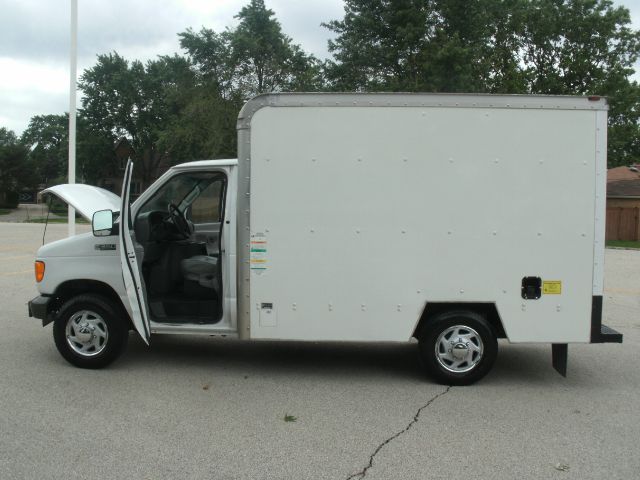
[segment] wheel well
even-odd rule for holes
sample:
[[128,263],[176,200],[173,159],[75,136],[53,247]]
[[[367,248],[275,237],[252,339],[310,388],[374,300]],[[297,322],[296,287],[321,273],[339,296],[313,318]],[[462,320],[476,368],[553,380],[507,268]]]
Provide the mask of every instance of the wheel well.
[[58,286],[49,303],[48,310],[49,318],[53,319],[63,304],[71,298],[81,294],[94,294],[102,296],[112,301],[117,313],[131,325],[131,319],[119,296],[112,287],[105,283],[100,281],[84,279],[78,279],[65,282]]
[[494,330],[497,338],[506,338],[506,334],[504,329],[497,309],[494,303],[454,303],[442,302],[440,303],[427,303],[415,329],[412,336],[417,338],[421,329],[427,324],[437,315],[445,311],[460,310],[472,311],[484,317]]

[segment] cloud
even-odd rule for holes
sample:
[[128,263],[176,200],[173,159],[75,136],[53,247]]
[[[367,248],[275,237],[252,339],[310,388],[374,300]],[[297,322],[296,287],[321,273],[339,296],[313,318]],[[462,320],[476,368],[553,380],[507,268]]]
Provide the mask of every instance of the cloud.
[[[0,73],[0,125],[22,133],[32,115],[62,112],[68,110],[68,85],[70,30],[70,0],[0,0]],[[124,0],[78,0],[78,74],[93,65],[98,54],[116,51],[127,59],[149,60],[159,55],[180,52],[177,34],[191,27],[198,30],[203,26],[219,31],[238,23],[234,17],[249,0]],[[319,26],[321,22],[342,16],[342,0],[266,0],[267,6],[275,11],[284,31],[306,50],[322,58],[327,57],[326,45],[330,32]]]
[[59,65],[52,63],[18,60],[4,57],[0,58],[0,72],[4,72],[0,77],[0,126],[8,128],[19,134],[26,128],[30,118],[34,115],[38,115],[63,112],[68,104],[68,94],[69,88],[68,71]]
[[[177,34],[189,27],[199,30],[202,25],[219,30],[237,22],[233,17],[247,1],[237,0],[171,0],[160,2],[153,0],[110,0],[80,0],[78,8],[78,56],[80,62],[94,59],[97,54],[113,51],[145,59],[179,50]],[[0,23],[0,57],[4,57],[65,62],[69,53],[70,1],[14,0],[0,0],[0,9],[3,13]],[[312,45],[314,53],[322,53],[326,48],[326,39],[330,33],[319,27],[320,22],[332,18],[333,12],[342,15],[341,0],[308,0],[304,2],[295,2],[291,0],[274,0],[266,4],[275,10],[286,32],[300,43]]]
[[[182,8],[178,1],[158,2],[147,0],[128,1],[114,0],[108,2],[97,0],[80,0],[78,8],[78,57],[82,60],[93,58],[100,53],[125,49],[133,53],[138,49],[144,51],[159,45],[164,51],[169,44],[172,50],[178,50],[176,33],[188,26],[193,19],[193,10]],[[70,1],[0,0],[0,11],[4,12],[0,31],[0,56],[25,58],[35,60],[43,59],[65,61],[69,56],[70,16]]]

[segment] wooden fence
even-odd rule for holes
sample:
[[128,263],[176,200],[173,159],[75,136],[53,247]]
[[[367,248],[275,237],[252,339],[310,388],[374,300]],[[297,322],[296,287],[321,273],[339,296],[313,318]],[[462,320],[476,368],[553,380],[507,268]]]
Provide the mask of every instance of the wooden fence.
[[640,207],[608,207],[606,211],[606,240],[640,241]]

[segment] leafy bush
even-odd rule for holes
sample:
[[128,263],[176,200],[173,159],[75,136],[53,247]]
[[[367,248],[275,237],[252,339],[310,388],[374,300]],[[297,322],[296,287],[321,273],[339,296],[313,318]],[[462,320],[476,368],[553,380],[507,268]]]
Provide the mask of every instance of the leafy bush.
[[0,192],[0,207],[5,208],[14,209],[18,207],[19,200],[19,196],[17,192],[10,191],[8,192]]

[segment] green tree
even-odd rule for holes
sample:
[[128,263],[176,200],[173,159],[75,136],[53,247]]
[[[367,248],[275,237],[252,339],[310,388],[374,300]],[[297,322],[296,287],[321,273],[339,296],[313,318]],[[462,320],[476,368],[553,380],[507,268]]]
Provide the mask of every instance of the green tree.
[[630,12],[624,7],[613,7],[611,0],[533,0],[528,5],[525,22],[524,47],[522,58],[529,85],[529,91],[536,93],[567,94],[601,94],[610,84],[611,76],[617,80],[628,78],[633,72],[633,66],[640,52],[640,32],[630,30]]
[[425,89],[423,82],[425,49],[432,39],[437,21],[436,14],[430,2],[419,0],[345,0],[345,14],[342,20],[336,20],[322,24],[336,35],[335,39],[329,41],[329,50],[335,59],[325,65],[327,77],[332,87],[337,90],[402,90],[413,91]]
[[608,91],[610,92],[609,99],[610,106],[609,115],[608,142],[608,167],[622,166],[640,163],[640,85],[636,82],[621,78],[618,85],[611,85]]
[[94,127],[82,115],[78,115],[77,122],[76,169],[77,167],[76,178],[81,182],[93,185],[100,185],[103,180],[110,177],[119,176],[119,162],[115,155],[114,146],[114,138],[108,133]]
[[168,152],[173,161],[185,161],[201,159],[232,158],[236,156],[236,131],[235,126],[239,109],[238,102],[224,99],[213,89],[206,86],[197,86],[185,93],[186,100],[184,105],[176,116],[167,124],[159,138],[159,143],[164,150]]
[[324,25],[337,35],[328,45],[334,57],[324,66],[332,88],[343,90],[369,90],[604,95],[610,100],[609,163],[615,165],[639,159],[638,138],[639,86],[630,79],[640,51],[640,33],[631,29],[628,9],[614,6],[610,0],[345,0],[344,19]]
[[527,93],[526,76],[521,66],[521,59],[524,46],[525,14],[530,0],[503,0],[486,2],[486,18],[491,20],[487,22],[488,38],[482,45],[483,58],[485,63],[485,76],[483,80],[486,91],[493,93]]
[[638,84],[630,80],[634,65],[640,53],[640,32],[632,30],[629,12],[625,7],[614,7],[611,0],[534,0],[526,11],[524,47],[522,61],[527,82],[527,90],[532,93],[600,95],[607,96],[610,104],[609,123],[608,162],[610,167],[640,161],[639,129],[640,92]]
[[37,176],[34,171],[33,165],[28,158],[28,151],[26,147],[20,143],[14,132],[2,127],[0,130],[0,204],[4,206],[13,207],[17,206],[17,193],[21,190],[27,188],[34,188],[37,183]]
[[265,7],[264,0],[251,0],[235,17],[240,20],[237,28],[218,33],[206,28],[197,33],[190,29],[179,34],[180,44],[196,67],[203,81],[211,85],[223,98],[236,101],[240,99],[245,100],[261,93],[286,90],[317,90],[321,87],[320,64],[316,58],[304,52],[300,46],[293,43],[292,39],[283,33],[273,11]]
[[237,28],[230,34],[232,61],[236,68],[240,88],[246,97],[261,93],[282,90],[291,90],[295,88],[314,89],[314,77],[318,70],[316,57],[306,54],[300,46],[293,44],[292,39],[283,33],[273,11],[266,8],[264,0],[251,0],[236,16],[240,22]]
[[218,33],[204,27],[197,33],[190,28],[179,34],[181,48],[185,50],[199,77],[200,82],[226,99],[232,99],[237,94],[235,86],[236,74],[232,61],[231,44],[231,31],[228,30]]
[[15,144],[18,142],[18,138],[12,130],[9,130],[4,127],[0,127],[0,146],[6,146]]
[[195,76],[189,88],[183,88],[173,97],[180,106],[179,112],[166,126],[161,136],[161,145],[174,158],[178,157],[182,159],[232,157],[236,155],[236,119],[244,101],[260,93],[276,91],[308,91],[317,90],[321,87],[320,64],[312,55],[308,55],[284,33],[272,10],[266,8],[263,0],[253,0],[235,16],[239,21],[238,27],[218,33],[204,27],[197,33],[190,29],[179,34],[181,48],[185,50]]
[[149,64],[147,68],[147,75],[152,79],[150,87],[156,97],[161,100],[164,112],[162,116],[165,120],[158,133],[158,149],[166,153],[171,163],[181,162],[198,159],[235,156],[235,121],[239,107],[238,102],[224,99],[212,85],[207,82],[201,82],[187,59],[175,56],[161,58],[157,61]]
[[[324,66],[333,89],[344,90],[441,91],[486,91],[493,65],[491,44],[498,42],[508,48],[514,43],[510,35],[495,36],[500,26],[509,22],[504,10],[495,7],[495,1],[476,0],[345,0],[345,18],[323,24],[338,36],[329,42],[329,49],[335,58]],[[510,57],[507,67],[517,62]]]
[[21,136],[21,140],[29,149],[29,156],[35,166],[40,182],[47,185],[63,182],[66,175],[68,156],[68,115],[38,115],[31,118],[28,126]]
[[81,114],[86,120],[87,128],[102,138],[110,138],[114,143],[117,138],[124,137],[128,139],[135,152],[134,157],[140,178],[146,187],[159,175],[161,166],[169,160],[168,151],[159,144],[165,129],[179,114],[184,96],[179,94],[182,89],[191,89],[194,76],[186,59],[176,56],[161,57],[144,65],[138,61],[129,62],[115,52],[111,54],[98,56],[97,64],[83,73],[79,86],[83,93]]
[[[38,177],[38,182],[48,186],[66,182],[68,174],[68,114],[61,115],[40,115],[32,117],[27,128],[21,137],[21,141],[29,150],[28,155]],[[76,177],[78,182],[97,184],[102,179],[113,174],[116,167],[116,161],[113,149],[113,138],[92,130],[85,119],[80,114],[77,119],[76,170]]]

